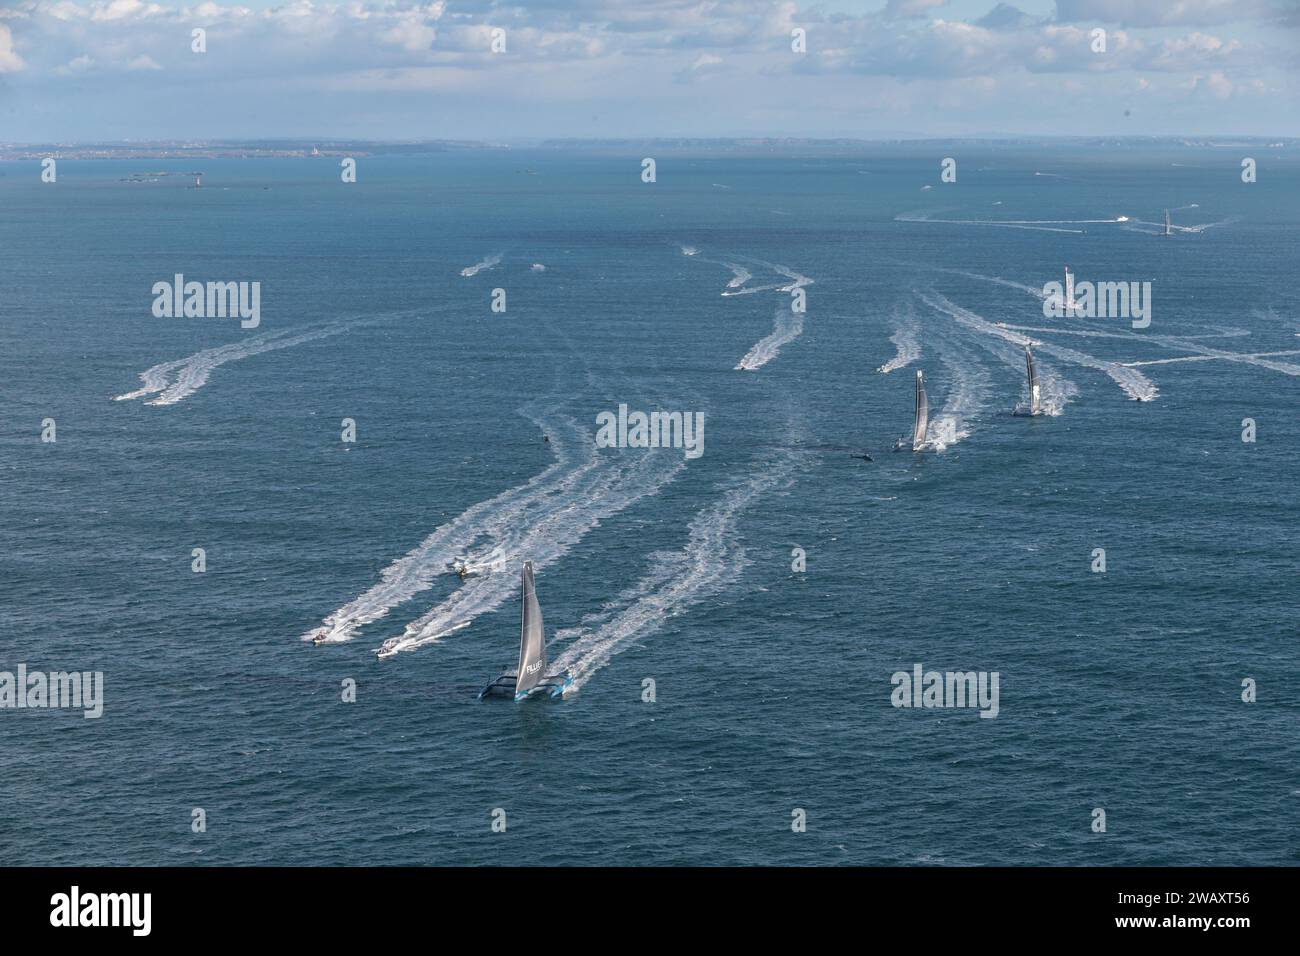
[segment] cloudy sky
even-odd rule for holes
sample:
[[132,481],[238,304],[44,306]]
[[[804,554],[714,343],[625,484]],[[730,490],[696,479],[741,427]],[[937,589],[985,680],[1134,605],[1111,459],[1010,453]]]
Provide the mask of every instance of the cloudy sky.
[[[0,0],[0,142],[289,137],[470,138],[512,143],[547,137],[696,136],[934,136],[1024,134],[1300,135],[1300,0],[822,0],[544,0],[516,4],[469,0],[422,3],[399,0],[205,0],[199,4],[141,0]],[[206,29],[206,53],[191,51],[193,28]],[[806,30],[806,53],[791,50],[795,28]],[[504,30],[505,52],[492,52],[493,30]],[[1093,51],[1096,28],[1106,30],[1106,52]]]

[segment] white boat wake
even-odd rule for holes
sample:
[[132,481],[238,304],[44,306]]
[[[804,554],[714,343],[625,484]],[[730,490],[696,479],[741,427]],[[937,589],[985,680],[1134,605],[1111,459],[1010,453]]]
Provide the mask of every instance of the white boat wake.
[[1094,330],[1073,330],[1003,324],[997,324],[998,328],[1103,338],[1113,338],[1136,342],[1149,343],[1190,352],[1195,355],[1153,360],[1117,363],[1126,368],[1136,368],[1141,366],[1170,364],[1187,361],[1220,360],[1262,367],[1294,377],[1300,375],[1300,366],[1293,363],[1273,361],[1273,358],[1297,354],[1291,351],[1265,351],[1246,353],[1230,352],[1201,344],[1201,340],[1250,336],[1250,331],[1231,327],[1221,328],[1219,332],[1200,335],[1173,336],[1145,333],[1125,333]]
[[[539,571],[559,559],[603,520],[645,497],[655,495],[685,467],[680,453],[673,449],[608,451],[598,455],[591,436],[585,435],[585,453],[594,457],[594,466],[582,468],[552,494],[531,497],[526,508],[511,510],[512,520],[502,520],[501,514],[493,514],[490,533],[496,564],[503,570],[513,572],[526,558]],[[470,625],[477,617],[498,608],[518,592],[519,581],[515,573],[493,573],[470,577],[445,600],[408,624],[402,634],[385,640],[376,650],[381,658],[414,650]],[[489,530],[479,527],[479,537]]]
[[[757,286],[748,286],[744,284],[754,277],[752,272],[745,266],[732,261],[718,260],[700,257],[701,261],[721,266],[731,271],[732,276],[721,293],[725,297],[752,294],[769,291],[791,292],[797,289],[814,283],[813,279],[796,272],[785,266],[750,257],[736,257],[765,267],[791,280],[789,283],[774,283]],[[698,256],[698,250],[694,247],[680,246],[684,254],[693,257]]]
[[799,336],[803,330],[803,315],[792,311],[790,304],[781,304],[775,311],[773,331],[755,344],[737,364],[735,370],[753,371],[759,369],[777,356],[783,346]]
[[[1287,351],[1252,353],[1234,353],[1208,347],[1175,337],[1161,337],[1157,340],[1163,344],[1193,352],[1201,360],[1215,359],[1267,368],[1293,377],[1300,376],[1300,366],[1293,363],[1276,361],[1271,356],[1284,356],[1296,353]],[[1167,364],[1172,361],[1186,361],[1194,359],[1186,357],[1179,359],[1171,359],[1142,362],[1125,363],[1126,367],[1154,364]]]
[[919,358],[921,353],[919,338],[919,326],[915,319],[914,309],[910,301],[906,305],[906,317],[899,317],[896,310],[894,318],[894,331],[890,339],[896,348],[895,356],[877,368],[877,372],[884,374],[906,367]]
[[732,277],[728,281],[721,295],[726,296],[745,294],[750,294],[772,288],[775,286],[746,288],[744,284],[752,278],[752,274],[746,267],[730,261],[718,260],[699,256],[699,249],[693,246],[679,245],[682,254],[688,257],[696,258],[700,261],[723,267],[732,273]]
[[567,669],[572,679],[570,694],[580,689],[616,655],[662,627],[667,620],[734,584],[750,561],[736,531],[739,519],[760,496],[788,486],[813,462],[810,453],[793,450],[774,462],[765,464],[740,483],[729,488],[718,501],[698,512],[689,527],[687,543],[681,551],[653,553],[651,568],[639,583],[621,593],[606,611],[587,617],[581,626],[559,631],[555,640],[568,642],[553,664],[558,668]]
[[1145,366],[1220,360],[1248,362],[1258,359],[1271,357],[1300,355],[1300,350],[1286,350],[1286,351],[1251,353],[1227,355],[1201,355],[1183,356],[1161,359],[1122,363],[1129,368]]
[[814,284],[815,280],[799,273],[784,265],[754,258],[748,258],[753,262],[788,278],[793,281],[786,284],[779,284],[774,287],[780,292],[790,292],[808,285]]
[[722,263],[733,272],[733,278],[727,284],[727,288],[736,289],[742,286],[752,277],[752,273],[744,267],[733,263]]
[[1150,401],[1158,397],[1158,388],[1144,375],[1135,369],[1068,348],[1030,339],[1009,328],[992,323],[975,313],[952,302],[942,295],[922,293],[922,299],[933,308],[946,313],[967,328],[992,335],[1021,346],[1032,344],[1040,352],[1086,367],[1102,371],[1118,384],[1129,398],[1139,401]]
[[[1170,224],[1171,231],[1193,234],[1199,234],[1209,229],[1235,223],[1240,220],[1234,217],[1218,221],[1200,224],[1184,225]],[[1132,223],[1155,227],[1158,235],[1164,229],[1164,222],[1152,222],[1133,218]],[[1135,230],[1144,232],[1146,230]]]
[[[1039,391],[1039,411],[1045,415],[1054,417],[1062,415],[1066,407],[1078,393],[1078,385],[1063,376],[1055,366],[1036,359],[1035,367]],[[980,336],[978,340],[981,346],[1020,374],[1023,379],[1025,372],[1025,357],[1023,351],[1012,348],[1009,343],[998,341],[987,336]],[[1023,385],[1023,406],[1030,406],[1027,380]]]
[[958,270],[947,269],[940,267],[931,267],[939,271],[975,279],[1015,289],[1041,300],[1045,298],[1041,288],[1036,288],[1026,284],[1000,277]]
[[460,273],[462,277],[471,277],[482,271],[488,270],[494,267],[500,263],[502,259],[502,253],[489,256],[475,264],[462,269]]
[[[997,327],[1001,328],[1058,335],[1069,335],[1085,337],[1122,339],[1126,341],[1163,344],[1167,341],[1166,337],[1134,332],[1113,332],[1091,329],[1076,329],[1056,327],[1031,326],[1005,323],[994,323]],[[1246,337],[1252,334],[1249,330],[1231,327],[1217,326],[1219,332],[1179,336],[1178,340],[1212,339]]]
[[491,554],[493,541],[504,536],[506,530],[524,524],[528,516],[550,510],[571,499],[573,493],[600,464],[590,437],[572,418],[553,412],[542,413],[524,412],[550,439],[549,446],[557,460],[526,482],[476,504],[438,528],[414,549],[382,570],[379,582],[325,617],[321,626],[301,636],[304,641],[320,640],[321,644],[351,641],[360,627],[385,617],[390,610],[432,586],[435,577],[453,571],[452,563],[461,559],[470,564],[481,563],[481,557],[465,558],[481,543],[479,551]]
[[933,218],[925,214],[903,213],[894,217],[897,222],[990,226],[1075,234],[1083,234],[1087,230],[1068,228],[1063,226],[1078,224],[1121,224],[1129,221],[1124,218],[1069,220],[965,220]]
[[[1220,360],[1266,368],[1294,377],[1300,375],[1300,365],[1272,360],[1276,358],[1300,354],[1291,350],[1267,351],[1244,353],[1230,352],[1201,344],[1201,340],[1243,337],[1251,334],[1248,330],[1226,327],[1217,332],[1197,335],[1175,336],[1113,332],[1083,329],[1058,329],[1042,327],[1004,324],[998,323],[996,327],[1002,329],[1089,337],[1122,339],[1128,341],[1148,343],[1195,353],[1191,356],[1178,356],[1162,359],[1116,363],[1111,363],[1123,368],[1132,369],[1153,365],[1162,365],[1193,361]],[[1043,345],[1045,352],[1055,347],[1058,353],[1062,350],[1058,347]],[[1155,395],[1153,385],[1151,397]]]
[[780,287],[779,291],[786,292],[791,292],[795,290],[814,283],[813,279],[796,272],[785,266],[778,264],[770,264],[770,267],[779,273],[791,279],[791,283]]
[[970,353],[947,342],[941,342],[938,348],[940,360],[948,374],[949,384],[943,407],[929,422],[923,449],[939,452],[969,436],[972,418],[989,402],[989,383],[987,373]]
[[190,396],[205,384],[214,370],[224,364],[273,350],[285,348],[341,333],[351,326],[346,323],[339,322],[298,330],[288,329],[262,333],[231,344],[203,350],[185,358],[156,365],[139,374],[143,386],[135,391],[115,396],[113,401],[126,401],[161,393],[144,404],[155,406],[163,406],[175,404]]
[[736,289],[725,290],[720,294],[725,297],[754,294],[782,289],[783,287],[778,283],[764,285],[743,287]]

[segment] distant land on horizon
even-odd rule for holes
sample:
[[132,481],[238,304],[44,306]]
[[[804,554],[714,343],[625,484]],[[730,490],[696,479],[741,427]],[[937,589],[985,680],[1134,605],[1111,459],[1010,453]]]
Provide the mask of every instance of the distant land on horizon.
[[675,151],[697,151],[740,152],[758,150],[809,149],[834,152],[872,146],[914,146],[938,143],[964,145],[1007,146],[1050,146],[1075,145],[1092,148],[1137,148],[1150,147],[1223,148],[1240,147],[1294,149],[1297,141],[1275,136],[1176,137],[1172,136],[1035,136],[1007,136],[975,137],[825,138],[778,137],[670,138],[660,137],[523,140],[513,143],[466,140],[431,140],[409,141],[334,138],[278,140],[146,141],[17,144],[0,142],[0,160],[23,161],[53,157],[67,159],[282,158],[416,154],[461,150],[564,149],[603,150],[635,147]]

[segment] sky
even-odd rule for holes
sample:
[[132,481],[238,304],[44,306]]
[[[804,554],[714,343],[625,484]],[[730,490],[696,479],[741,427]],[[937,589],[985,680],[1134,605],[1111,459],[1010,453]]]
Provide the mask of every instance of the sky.
[[[1300,0],[822,0],[541,0],[525,3],[377,0],[204,0],[198,4],[139,0],[0,0],[0,143],[303,138],[469,139],[511,144],[549,138],[694,137],[837,137],[860,138],[1059,135],[1298,136],[1300,122]],[[195,28],[205,30],[206,52],[193,50]]]

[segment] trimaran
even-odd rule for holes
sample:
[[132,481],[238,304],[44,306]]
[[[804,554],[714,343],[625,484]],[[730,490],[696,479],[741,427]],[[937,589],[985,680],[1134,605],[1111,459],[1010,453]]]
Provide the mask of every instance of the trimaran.
[[522,570],[522,617],[519,662],[516,668],[506,669],[480,692],[479,699],[489,696],[513,696],[514,701],[520,701],[536,693],[545,692],[551,698],[560,698],[573,682],[566,672],[547,673],[547,662],[544,628],[540,606],[536,595],[533,566],[530,561],[525,561]]

